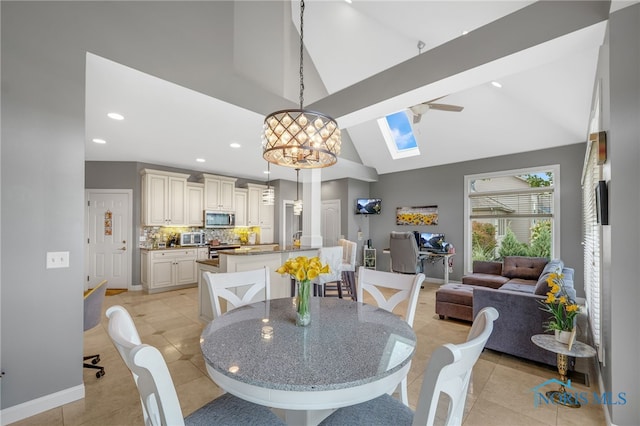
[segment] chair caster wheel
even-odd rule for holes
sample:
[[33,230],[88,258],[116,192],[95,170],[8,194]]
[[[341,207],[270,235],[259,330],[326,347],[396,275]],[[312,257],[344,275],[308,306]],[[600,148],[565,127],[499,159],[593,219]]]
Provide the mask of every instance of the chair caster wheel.
[[94,365],[98,363],[99,361],[100,363],[100,358],[99,356],[95,358],[91,361]]
[[96,377],[99,379],[103,376],[105,375],[105,371],[103,370],[99,370],[101,371],[96,372]]

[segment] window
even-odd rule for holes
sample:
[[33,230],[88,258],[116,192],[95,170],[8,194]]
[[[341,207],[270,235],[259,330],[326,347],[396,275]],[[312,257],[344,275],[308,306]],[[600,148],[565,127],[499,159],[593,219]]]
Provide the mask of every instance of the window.
[[497,260],[509,255],[535,256],[553,258],[555,253],[560,253],[559,224],[559,165],[465,176],[465,251],[468,261],[467,270],[471,271],[473,260]]
[[597,207],[595,189],[602,175],[602,167],[598,162],[598,142],[590,138],[591,142],[588,146],[582,178],[583,202],[583,239],[584,261],[584,282],[588,316],[595,345],[598,351],[598,358],[602,359],[600,302],[601,298],[601,252],[600,248],[601,234],[601,227],[597,221]]
[[405,111],[401,111],[377,120],[379,126],[391,155],[393,159],[403,158],[420,155],[416,140],[414,136],[412,126]]

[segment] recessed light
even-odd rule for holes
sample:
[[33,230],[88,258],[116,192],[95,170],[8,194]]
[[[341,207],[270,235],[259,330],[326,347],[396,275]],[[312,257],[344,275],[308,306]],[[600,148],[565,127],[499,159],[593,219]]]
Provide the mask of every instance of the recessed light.
[[112,112],[107,114],[108,117],[115,120],[123,120],[124,118],[124,116],[118,113]]
[[239,148],[242,146],[239,143],[235,142],[234,142],[230,144],[230,147],[235,148]]
[[502,84],[496,81],[492,81],[491,83],[494,87],[498,88],[502,88]]
[[106,144],[106,140],[97,138],[95,138],[91,140],[93,141],[93,142],[97,144]]
[[196,162],[204,163],[206,160],[202,158],[198,158],[197,157]]
[[270,171],[268,170],[263,171],[264,174],[270,174]]
[[470,32],[467,30],[463,30],[462,33],[463,36],[468,34]]
[[352,0],[345,0],[346,3],[351,4],[352,4]]

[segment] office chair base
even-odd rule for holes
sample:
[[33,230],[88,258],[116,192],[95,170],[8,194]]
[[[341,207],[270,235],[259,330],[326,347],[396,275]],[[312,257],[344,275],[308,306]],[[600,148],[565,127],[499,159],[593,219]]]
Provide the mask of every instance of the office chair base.
[[96,376],[98,379],[105,375],[105,371],[103,366],[96,365],[99,361],[100,363],[100,358],[99,353],[98,355],[86,356],[82,357],[84,361],[89,360],[91,360],[91,363],[83,363],[83,368],[97,369]]

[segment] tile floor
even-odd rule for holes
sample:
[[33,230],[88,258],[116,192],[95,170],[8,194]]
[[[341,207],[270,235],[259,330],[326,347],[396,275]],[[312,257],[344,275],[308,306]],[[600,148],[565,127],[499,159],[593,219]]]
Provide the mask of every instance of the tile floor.
[[[167,361],[185,416],[222,393],[220,389],[208,378],[199,349],[199,336],[204,324],[198,320],[197,293],[195,287],[152,295],[147,295],[140,292],[127,292],[106,298],[105,307],[120,304],[126,307],[134,318],[143,342],[158,347]],[[524,361],[486,349],[475,366],[466,404],[464,426],[507,425],[606,425],[604,414],[600,406],[588,405],[575,409],[559,406],[541,406],[535,409],[532,388],[548,379],[557,377],[555,369]],[[85,333],[85,354],[101,353],[101,363],[106,369],[106,375],[98,381],[93,371],[84,370],[86,395],[84,399],[51,410],[15,423],[21,426],[33,425],[62,426],[81,425],[143,425],[139,397],[131,376],[112,344],[106,332],[107,321],[105,317],[100,326]],[[439,319],[434,310],[434,293],[439,285],[427,283],[421,291],[414,327],[418,338],[418,345],[409,376],[409,392],[410,404],[415,407],[421,383],[421,377],[430,355],[436,346],[449,342],[456,343],[464,341],[469,328],[468,323]],[[578,391],[599,391],[593,379],[590,388],[574,383]]]

